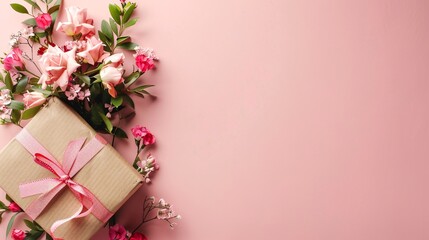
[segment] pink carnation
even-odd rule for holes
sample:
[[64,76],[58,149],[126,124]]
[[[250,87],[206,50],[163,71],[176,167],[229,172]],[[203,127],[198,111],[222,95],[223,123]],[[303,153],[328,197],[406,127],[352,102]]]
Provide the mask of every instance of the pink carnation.
[[17,229],[13,229],[12,233],[11,234],[13,240],[24,240],[25,236],[25,234],[23,230]]
[[125,228],[121,225],[117,224],[109,228],[109,239],[112,240],[127,240],[127,232]]
[[50,27],[51,23],[52,23],[52,19],[51,15],[47,13],[43,13],[38,15],[35,20],[36,20],[37,27],[44,30]]
[[143,127],[139,125],[138,125],[131,129],[131,130],[134,137],[138,140],[143,140],[143,144],[148,145],[154,144],[155,142],[155,138],[153,134],[145,127]]

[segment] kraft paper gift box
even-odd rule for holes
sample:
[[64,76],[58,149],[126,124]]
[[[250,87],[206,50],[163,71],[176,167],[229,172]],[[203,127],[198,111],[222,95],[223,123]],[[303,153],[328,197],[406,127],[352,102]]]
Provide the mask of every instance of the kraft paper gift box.
[[[143,181],[142,177],[129,163],[124,160],[108,142],[82,169],[72,178],[73,181],[85,187],[100,201],[109,212],[115,213],[120,207],[139,187]],[[81,138],[87,138],[83,147],[96,136],[96,132],[77,114],[57,98],[54,98],[22,129],[30,134],[57,160],[61,163],[65,151],[70,141]],[[46,178],[55,178],[56,176],[45,168],[35,163],[33,156],[15,136],[0,153],[0,187],[25,211],[40,195],[21,197],[19,186],[24,183],[36,181]],[[81,206],[78,200],[66,185],[47,206],[35,220],[48,232],[55,221],[71,217]],[[58,238],[62,238],[66,240],[83,240],[90,239],[105,224],[92,214],[82,218],[74,219],[58,227],[54,234]]]

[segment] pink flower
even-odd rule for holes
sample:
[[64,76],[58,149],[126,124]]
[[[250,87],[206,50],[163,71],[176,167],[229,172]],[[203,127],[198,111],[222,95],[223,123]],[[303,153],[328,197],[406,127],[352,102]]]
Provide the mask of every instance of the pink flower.
[[15,202],[11,202],[8,207],[9,210],[13,212],[21,212],[22,210]]
[[37,27],[44,30],[50,27],[51,23],[52,23],[52,19],[51,15],[47,13],[43,13],[38,15],[35,20],[36,20]]
[[121,225],[117,224],[115,225],[110,227],[109,230],[109,239],[112,240],[126,240],[127,238],[127,232],[125,228]]
[[136,54],[134,54],[136,66],[138,67],[141,72],[145,72],[154,68],[155,67],[154,62],[154,60],[158,60],[158,59],[155,55],[153,50],[148,48],[135,47]]
[[122,67],[123,64],[125,59],[125,55],[122,53],[117,53],[110,56],[109,56],[103,60],[103,64],[104,63],[106,67],[113,67],[117,68],[118,67]]
[[138,140],[143,139],[143,143],[146,145],[150,145],[155,143],[155,138],[151,132],[148,131],[146,127],[143,127],[139,125],[138,125],[131,129],[131,130],[134,137]]
[[11,235],[13,239],[14,240],[24,240],[25,236],[25,234],[23,230],[17,229],[13,229]]
[[[70,86],[66,92],[65,90],[65,95],[67,96],[69,101],[73,100],[76,98],[78,98],[78,100],[84,100],[85,98],[90,96],[90,90],[88,89],[82,90],[82,88],[80,85],[76,84],[71,86]],[[84,86],[83,84],[82,86]]]
[[27,108],[31,108],[42,105],[42,104],[46,102],[46,98],[45,97],[42,93],[38,92],[26,92],[28,93],[24,93],[23,98],[24,103],[26,107]]
[[59,86],[64,92],[68,86],[69,78],[72,74],[80,65],[76,62],[75,57],[75,48],[65,53],[57,46],[54,47],[50,46],[49,47],[39,60],[39,63],[41,67],[42,75],[38,83],[45,89],[47,85],[51,85],[55,88]]
[[13,48],[11,52],[3,59],[4,68],[6,71],[22,70],[24,67],[24,61],[22,55],[22,51],[18,48]]
[[141,72],[145,72],[154,68],[154,63],[153,59],[149,58],[144,55],[137,55],[135,59],[135,62],[137,66]]
[[82,34],[82,36],[86,36],[94,33],[94,29],[93,22],[91,19],[87,19],[87,11],[86,9],[82,9],[73,6],[73,7],[66,8],[67,18],[67,22],[59,22],[57,29],[62,31],[68,36],[73,36],[78,34]]
[[100,77],[102,81],[103,86],[108,89],[109,94],[113,97],[115,98],[117,96],[117,92],[116,91],[115,86],[123,82],[124,80],[122,76],[123,72],[122,68],[108,67],[104,67],[100,72]]
[[117,53],[105,58],[102,63],[106,64],[100,72],[100,77],[102,81],[103,86],[107,89],[110,95],[115,98],[117,96],[117,92],[116,91],[115,86],[123,82],[124,80],[122,76],[124,71],[123,66],[122,68],[124,61],[125,57],[123,53]]
[[148,240],[148,238],[146,236],[141,233],[137,233],[139,232],[135,233],[131,236],[129,240]]
[[10,104],[12,99],[10,90],[8,89],[3,89],[1,90],[0,91],[0,106],[10,105],[8,104]]
[[86,48],[84,51],[77,53],[77,55],[83,58],[85,62],[89,63],[89,64],[93,65],[97,62],[101,62],[105,58],[109,56],[109,53],[105,52],[103,48],[103,44],[100,40],[93,36],[87,40]]

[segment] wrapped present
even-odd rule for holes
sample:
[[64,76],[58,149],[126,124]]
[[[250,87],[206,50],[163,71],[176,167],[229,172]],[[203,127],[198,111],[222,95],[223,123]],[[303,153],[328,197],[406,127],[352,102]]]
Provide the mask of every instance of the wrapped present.
[[49,233],[54,232],[55,237],[67,240],[81,240],[90,239],[120,207],[139,187],[143,181],[142,176],[128,163],[124,160],[112,146],[108,144],[79,116],[57,98],[52,98],[47,104],[0,153],[0,187],[31,217]]

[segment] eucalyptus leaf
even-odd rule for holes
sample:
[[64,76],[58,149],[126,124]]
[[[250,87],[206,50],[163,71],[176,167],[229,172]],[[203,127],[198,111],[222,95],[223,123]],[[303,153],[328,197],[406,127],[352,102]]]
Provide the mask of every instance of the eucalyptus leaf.
[[26,226],[32,230],[35,230],[36,228],[36,226],[32,221],[25,219],[23,220]]
[[123,129],[116,127],[113,128],[113,133],[116,137],[123,138],[128,138],[127,134]]
[[132,39],[128,36],[124,36],[117,38],[117,44],[121,44],[125,42],[129,41]]
[[40,11],[42,11],[40,7],[35,1],[29,0],[23,0],[28,3],[34,8]]

